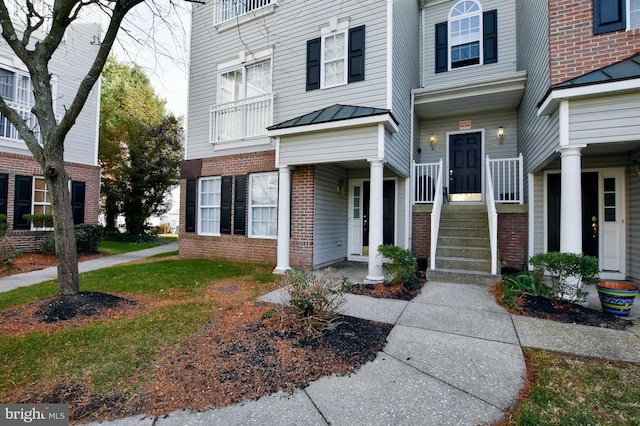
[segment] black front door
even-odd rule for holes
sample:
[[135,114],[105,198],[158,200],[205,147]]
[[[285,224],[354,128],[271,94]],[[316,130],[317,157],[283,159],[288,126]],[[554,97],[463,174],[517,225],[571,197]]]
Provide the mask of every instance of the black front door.
[[474,133],[462,134],[450,136],[449,145],[449,194],[464,194],[481,193],[481,133]]
[[[595,257],[598,257],[599,246],[598,231],[598,182],[599,178],[597,172],[582,173],[581,182],[582,213],[581,218],[576,217],[576,220],[581,220],[582,226],[582,250],[583,254]],[[561,174],[549,174],[547,178],[548,208],[548,252],[560,251],[560,220]]]
[[[395,207],[395,181],[388,180],[383,182],[383,244],[394,244],[394,229]],[[363,182],[363,232],[362,239],[364,248],[369,246],[369,222],[370,200],[370,181]]]

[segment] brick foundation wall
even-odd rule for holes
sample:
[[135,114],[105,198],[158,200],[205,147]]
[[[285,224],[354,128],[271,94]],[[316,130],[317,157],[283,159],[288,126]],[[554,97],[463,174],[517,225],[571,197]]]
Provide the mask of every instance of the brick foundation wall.
[[[24,252],[40,251],[47,233],[24,230],[13,230],[14,216],[15,181],[15,175],[30,176],[43,176],[41,167],[32,157],[25,155],[5,153],[0,152],[0,173],[8,174],[7,215],[7,222],[9,226],[8,236],[13,246],[18,250]],[[85,182],[85,223],[98,223],[100,192],[100,167],[76,163],[65,163],[65,168],[71,180]]]
[[560,83],[625,59],[640,51],[640,30],[624,31],[624,30],[598,35],[593,35],[593,0],[549,0],[550,62],[551,86]]
[[498,250],[502,267],[514,268],[521,271],[526,270],[527,259],[528,229],[528,224],[527,213],[500,213],[498,216]]
[[[431,212],[424,212],[414,211],[412,221],[412,245],[411,249],[417,260],[423,259],[426,261],[430,255],[431,233]],[[421,267],[422,260],[418,266]]]
[[[222,258],[241,261],[262,262],[275,266],[277,261],[277,239],[250,238],[244,235],[203,236],[184,232],[186,213],[186,180],[181,179],[179,254],[183,258]],[[312,265],[313,243],[314,186],[315,174],[313,166],[295,168],[292,173],[292,222],[290,248],[290,266],[306,269]],[[275,151],[269,151],[203,159],[200,176],[228,176],[247,175],[253,173],[278,171],[275,167]],[[231,194],[235,197],[235,178]]]

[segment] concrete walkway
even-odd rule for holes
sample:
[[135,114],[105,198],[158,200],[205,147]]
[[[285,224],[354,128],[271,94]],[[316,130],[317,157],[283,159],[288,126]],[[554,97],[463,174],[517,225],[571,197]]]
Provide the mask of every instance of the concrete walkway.
[[[330,376],[314,381],[307,387],[288,394],[278,393],[232,406],[202,412],[176,411],[160,418],[137,416],[93,425],[131,426],[135,425],[164,426],[229,425],[409,425],[426,424],[449,425],[474,425],[495,422],[514,403],[523,384],[526,368],[521,348],[525,346],[640,363],[640,329],[637,324],[631,331],[617,331],[510,315],[495,302],[487,287],[461,284],[427,282],[420,295],[410,302],[348,295],[344,314],[394,324],[386,345],[374,361],[366,364],[355,373],[345,377]],[[263,296],[262,300],[278,303],[283,299],[277,291]]]
[[[171,243],[147,249],[116,255],[103,257],[81,262],[79,262],[79,273],[82,273],[116,265],[131,262],[153,256],[157,254],[165,253],[178,250],[178,242]],[[8,276],[0,279],[0,292],[4,292],[12,290],[19,287],[27,286],[55,279],[57,279],[57,267],[49,267],[44,269]]]

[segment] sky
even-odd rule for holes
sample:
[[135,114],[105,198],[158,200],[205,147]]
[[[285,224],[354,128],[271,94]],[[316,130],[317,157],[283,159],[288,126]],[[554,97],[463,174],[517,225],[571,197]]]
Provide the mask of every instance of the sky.
[[175,2],[168,0],[155,0],[151,2],[145,2],[135,7],[129,14],[118,35],[117,42],[114,46],[113,51],[119,61],[129,63],[134,63],[140,66],[148,75],[157,95],[167,101],[167,109],[177,116],[186,116],[188,83],[188,56],[190,29],[190,4],[183,0]]

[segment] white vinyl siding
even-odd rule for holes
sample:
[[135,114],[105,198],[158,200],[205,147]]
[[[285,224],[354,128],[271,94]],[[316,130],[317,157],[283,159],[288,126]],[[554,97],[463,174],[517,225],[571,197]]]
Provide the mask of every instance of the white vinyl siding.
[[[466,67],[456,68],[448,72],[435,73],[435,28],[436,24],[447,21],[453,2],[438,2],[432,6],[425,7],[422,12],[422,42],[421,87],[445,86],[458,84],[462,85],[477,78],[479,71],[484,78],[492,75],[501,76],[515,72],[517,56],[516,51],[516,22],[516,4],[521,2],[496,0],[485,0],[480,3],[483,11],[497,10],[498,48],[498,62],[484,65],[480,71],[475,67]],[[451,55],[449,45],[449,61]],[[482,37],[482,28],[479,33]],[[482,61],[482,50],[480,53]]]
[[250,174],[249,191],[249,237],[262,237],[273,238],[277,237],[277,215],[278,193],[278,176],[277,172]]
[[569,105],[569,135],[571,144],[593,144],[614,142],[637,141],[640,134],[640,100],[636,94],[620,94],[622,95],[609,96],[598,98],[572,100]]
[[199,181],[199,196],[198,233],[204,235],[220,235],[221,197],[221,177],[213,177],[211,178],[201,178]]
[[344,195],[337,190],[341,180],[348,189],[346,169],[333,165],[317,165],[315,169],[314,233],[313,258],[314,267],[325,265],[334,261],[346,258],[348,243],[348,206],[349,194],[345,188]]
[[[366,6],[359,2],[301,2],[293,0],[279,0],[276,12],[260,18],[260,26],[253,23],[240,24],[239,31],[218,31],[212,39],[211,19],[214,7],[211,3],[193,5],[190,77],[186,159],[205,158],[220,154],[226,155],[275,148],[266,140],[260,145],[235,147],[219,153],[209,142],[210,121],[209,116],[210,107],[217,103],[217,77],[211,70],[216,70],[219,64],[239,58],[242,51],[248,60],[252,53],[273,47],[273,87],[274,98],[272,123],[279,123],[337,103],[388,109],[387,96],[387,49],[386,18],[387,2],[367,1]],[[306,71],[306,41],[320,37],[322,28],[328,25],[331,17],[338,17],[339,23],[348,18],[349,29],[366,25],[365,40],[365,80],[339,87],[339,100],[335,90],[305,91]]]

